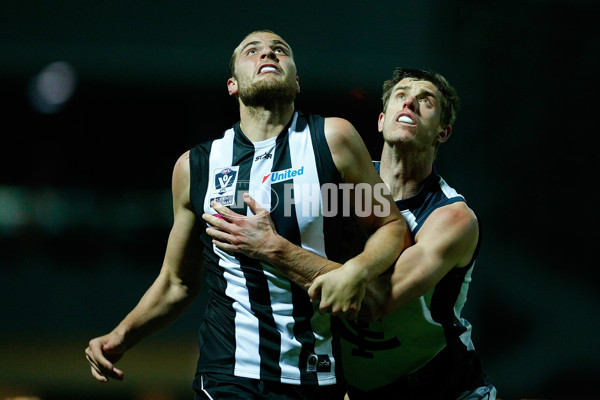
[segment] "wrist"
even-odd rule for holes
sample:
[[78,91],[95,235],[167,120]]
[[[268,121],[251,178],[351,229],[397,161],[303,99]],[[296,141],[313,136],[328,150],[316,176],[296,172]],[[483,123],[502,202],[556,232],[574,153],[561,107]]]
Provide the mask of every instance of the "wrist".
[[358,283],[361,282],[366,284],[367,282],[371,280],[368,272],[368,268],[356,258],[354,258],[349,260],[341,267],[348,276],[351,276],[354,281]]
[[284,261],[284,257],[288,255],[290,250],[289,247],[290,242],[281,236],[277,234],[267,240],[264,245],[259,251],[260,257],[263,261],[271,262],[275,262],[275,263]]

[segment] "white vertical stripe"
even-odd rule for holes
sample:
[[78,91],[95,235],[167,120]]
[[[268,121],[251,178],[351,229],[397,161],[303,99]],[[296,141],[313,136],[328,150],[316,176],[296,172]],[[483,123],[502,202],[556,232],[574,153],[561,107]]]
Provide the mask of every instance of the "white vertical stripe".
[[295,321],[293,315],[293,307],[291,282],[276,269],[268,265],[263,263],[264,273],[267,279],[270,294],[272,299],[276,299],[272,302],[273,315],[275,323],[280,334],[281,343],[279,365],[281,369],[281,381],[284,383],[297,383],[300,378],[300,372],[297,364],[299,357],[301,345],[294,335],[293,331]]
[[[220,257],[219,264],[224,270],[224,278],[227,283],[225,294],[230,297],[237,300],[232,305],[235,312],[234,318],[236,347],[235,352],[236,363],[234,369],[236,375],[259,377],[259,364],[255,361],[260,359],[257,338],[259,334],[258,323],[251,310],[250,301],[245,279],[238,260],[232,255],[213,246],[214,252]],[[209,182],[205,202],[205,211],[210,214],[215,212],[210,205],[210,199],[216,190],[215,183],[215,175],[218,171],[232,166],[234,130],[230,129],[225,132],[224,138],[213,141],[209,159]],[[254,332],[241,335],[237,332]]]
[[[263,178],[271,173],[276,143],[276,137],[264,141],[252,143],[255,146],[253,162],[250,173],[248,192],[263,208],[270,211],[271,205],[271,198],[272,192],[270,189],[270,178],[263,183]],[[252,215],[251,211],[248,207],[247,215]]]
[[215,211],[210,205],[211,194],[216,191],[215,182],[215,171],[232,166],[232,153],[231,149],[234,137],[234,129],[229,129],[224,134],[223,138],[216,140],[213,142],[209,156],[209,171],[205,171],[209,176],[208,184],[204,202],[204,211],[208,213],[214,213]]

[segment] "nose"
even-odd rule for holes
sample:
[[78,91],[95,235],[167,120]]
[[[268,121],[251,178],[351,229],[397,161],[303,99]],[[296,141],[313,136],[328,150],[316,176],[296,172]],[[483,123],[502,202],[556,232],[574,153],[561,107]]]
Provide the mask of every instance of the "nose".
[[408,96],[404,99],[402,107],[403,109],[407,108],[412,111],[416,111],[416,109],[418,106],[418,102],[417,102],[415,97],[413,96]]
[[260,58],[263,59],[267,58],[274,59],[276,58],[276,54],[270,46],[265,46],[261,54]]

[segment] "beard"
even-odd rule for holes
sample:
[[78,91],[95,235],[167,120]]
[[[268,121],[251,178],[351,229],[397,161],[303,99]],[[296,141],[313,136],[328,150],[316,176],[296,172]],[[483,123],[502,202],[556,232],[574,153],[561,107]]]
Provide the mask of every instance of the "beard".
[[240,99],[247,107],[263,107],[269,109],[277,108],[280,106],[287,105],[294,102],[297,94],[296,89],[296,81],[273,79],[264,79],[250,84],[240,85],[238,93]]

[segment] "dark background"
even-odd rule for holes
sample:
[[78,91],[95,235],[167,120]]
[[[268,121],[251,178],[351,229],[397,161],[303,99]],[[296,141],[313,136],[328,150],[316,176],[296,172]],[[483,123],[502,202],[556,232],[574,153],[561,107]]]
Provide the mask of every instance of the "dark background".
[[[450,141],[441,146],[436,166],[447,181],[465,196],[482,221],[484,241],[464,315],[473,325],[474,342],[502,398],[571,398],[594,393],[599,371],[598,264],[595,260],[597,215],[593,206],[597,184],[595,148],[598,119],[598,20],[591,1],[391,1],[371,2],[333,1],[274,2],[132,1],[1,1],[0,6],[0,130],[0,397],[36,396],[42,399],[189,399],[197,352],[196,333],[201,314],[202,298],[176,323],[132,349],[120,363],[126,374],[125,381],[101,385],[92,379],[83,352],[90,338],[108,332],[132,308],[159,271],[172,218],[170,190],[171,171],[178,156],[198,142],[219,135],[238,120],[237,105],[226,92],[228,62],[232,51],[247,32],[267,27],[282,35],[294,49],[302,91],[297,100],[297,108],[349,119],[360,132],[375,160],[383,145],[376,128],[382,82],[390,77],[395,65],[439,70],[457,88],[463,104]],[[49,65],[60,61],[74,82],[72,95],[57,103],[45,104],[35,84]],[[49,84],[60,93],[60,79]]]

